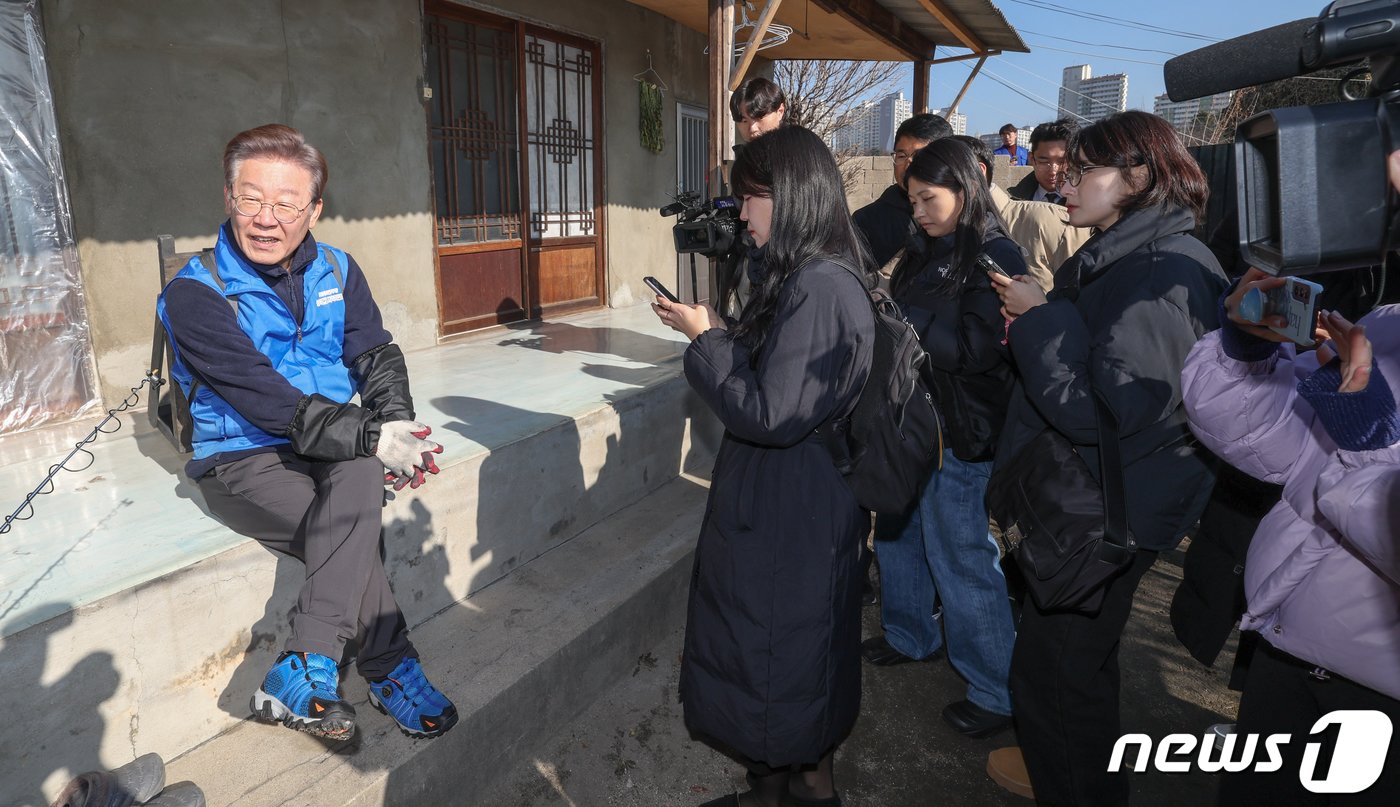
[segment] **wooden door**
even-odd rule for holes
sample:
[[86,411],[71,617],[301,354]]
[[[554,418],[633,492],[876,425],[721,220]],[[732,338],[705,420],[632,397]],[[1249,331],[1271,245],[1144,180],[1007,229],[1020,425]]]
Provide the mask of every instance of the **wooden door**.
[[430,161],[432,167],[440,331],[444,335],[604,303],[600,127],[601,82],[596,44],[445,2],[429,2],[425,19]]
[[604,288],[601,194],[601,68],[597,46],[587,41],[527,25],[524,36],[527,162],[529,225],[527,232],[531,287],[536,316],[603,304]]

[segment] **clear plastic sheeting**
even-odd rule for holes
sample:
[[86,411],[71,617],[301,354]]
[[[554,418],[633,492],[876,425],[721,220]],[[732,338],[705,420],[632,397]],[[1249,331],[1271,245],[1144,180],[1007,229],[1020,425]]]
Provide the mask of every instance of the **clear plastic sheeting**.
[[86,315],[70,211],[60,156],[58,135],[36,0],[0,0],[0,435],[72,417],[95,403]]

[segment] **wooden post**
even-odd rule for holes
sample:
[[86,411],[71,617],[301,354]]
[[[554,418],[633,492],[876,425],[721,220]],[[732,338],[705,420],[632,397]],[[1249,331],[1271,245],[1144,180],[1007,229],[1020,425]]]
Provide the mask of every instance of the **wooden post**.
[[730,78],[728,86],[730,92],[737,90],[753,60],[780,5],[782,0],[769,0],[750,36],[739,64]]
[[[732,154],[734,126],[729,111],[729,79],[733,64],[734,40],[735,0],[709,0],[708,107],[709,152],[707,162],[707,194],[712,197],[728,193],[725,164]],[[709,258],[704,300],[718,300],[717,261]]]
[[950,116],[957,111],[957,108],[976,76],[987,59],[989,55],[983,55],[979,59],[948,110]]
[[734,39],[734,10],[736,0],[709,0],[709,51],[708,58],[709,124],[710,146],[707,164],[708,192],[711,196],[719,195],[724,189],[723,165],[732,152],[733,125],[729,112],[729,96],[728,81],[733,59]]
[[925,60],[915,60],[913,64],[913,92],[912,105],[914,114],[923,114],[929,112],[928,100],[929,96],[929,63]]

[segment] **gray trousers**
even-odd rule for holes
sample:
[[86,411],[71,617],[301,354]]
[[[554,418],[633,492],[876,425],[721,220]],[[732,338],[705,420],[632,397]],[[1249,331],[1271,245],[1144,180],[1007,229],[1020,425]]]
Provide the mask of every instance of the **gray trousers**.
[[347,640],[358,639],[357,670],[370,681],[386,678],[404,657],[417,655],[407,638],[405,620],[392,594],[381,557],[384,470],[379,460],[371,457],[339,462],[312,461],[289,453],[263,453],[222,464],[197,481],[211,512],[232,530],[255,539],[270,550],[302,560],[307,573],[291,621],[291,634],[285,645],[286,651],[318,653],[340,663]]

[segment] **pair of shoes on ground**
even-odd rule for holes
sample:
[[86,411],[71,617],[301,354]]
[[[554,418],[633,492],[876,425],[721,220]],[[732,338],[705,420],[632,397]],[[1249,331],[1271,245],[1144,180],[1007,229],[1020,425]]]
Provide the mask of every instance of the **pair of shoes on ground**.
[[137,804],[146,807],[204,807],[205,801],[202,791],[191,782],[181,782],[166,786],[164,761],[157,755],[151,752],[111,771],[94,771],[82,774],[69,782],[54,801],[51,807],[130,807]]
[[876,666],[891,666],[918,661],[927,662],[934,661],[941,657],[942,653],[941,649],[922,659],[916,659],[902,653],[890,645],[884,634],[863,641],[861,645],[861,656],[867,662]]
[[[339,695],[339,670],[334,660],[320,654],[290,652],[282,654],[266,675],[262,687],[252,696],[250,707],[255,717],[267,722],[280,722],[285,726],[334,741],[345,741],[354,737],[356,722],[355,709]],[[405,657],[385,679],[369,682],[369,701],[379,711],[390,716],[405,734],[414,737],[437,737],[449,730],[459,720],[455,706],[426,679],[417,658]]]

